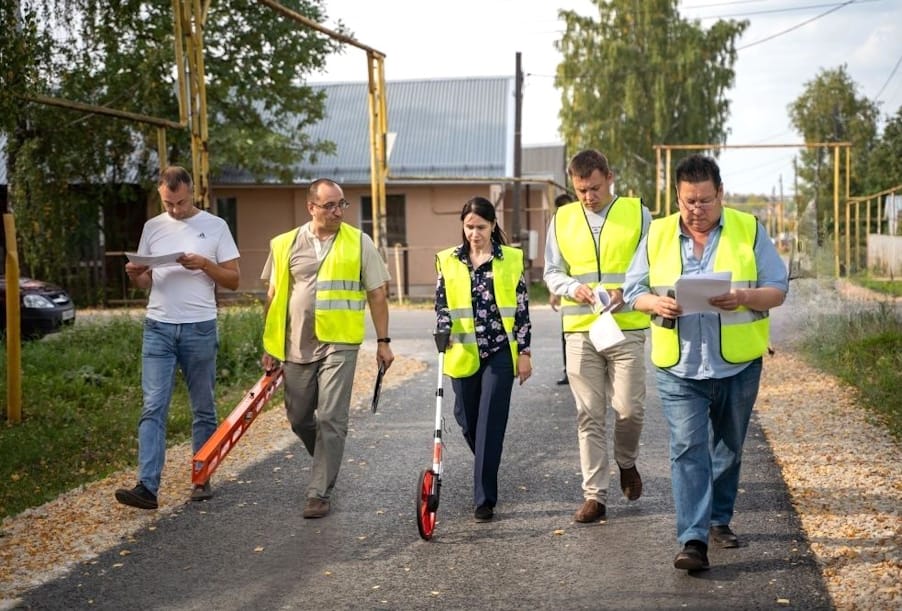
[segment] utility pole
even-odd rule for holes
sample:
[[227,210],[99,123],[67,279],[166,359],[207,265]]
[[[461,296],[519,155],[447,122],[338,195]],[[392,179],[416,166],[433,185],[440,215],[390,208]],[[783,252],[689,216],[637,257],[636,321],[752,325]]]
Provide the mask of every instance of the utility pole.
[[521,232],[520,225],[521,203],[521,160],[522,151],[521,140],[521,122],[523,77],[521,67],[521,52],[517,51],[516,55],[515,68],[516,72],[515,79],[514,151],[513,172],[515,180],[513,188],[513,214],[511,230],[511,241],[516,244],[521,243]]

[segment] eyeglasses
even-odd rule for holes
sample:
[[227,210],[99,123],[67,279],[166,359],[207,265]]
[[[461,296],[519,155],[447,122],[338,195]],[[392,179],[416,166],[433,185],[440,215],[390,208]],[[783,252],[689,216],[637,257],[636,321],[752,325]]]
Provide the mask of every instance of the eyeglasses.
[[351,203],[344,199],[342,199],[337,202],[329,202],[325,204],[319,204],[315,202],[309,202],[316,207],[331,213],[338,209],[345,210],[350,207]]
[[716,195],[715,197],[691,202],[688,202],[678,198],[678,201],[689,210],[708,210],[714,207],[718,202],[718,198]]

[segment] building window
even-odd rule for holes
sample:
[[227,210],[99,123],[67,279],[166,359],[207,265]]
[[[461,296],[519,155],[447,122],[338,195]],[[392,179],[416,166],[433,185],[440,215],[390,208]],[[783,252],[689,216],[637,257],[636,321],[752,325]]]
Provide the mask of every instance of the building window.
[[237,198],[233,197],[216,197],[216,207],[217,215],[225,220],[234,239],[237,245],[238,241],[237,222]]
[[[406,245],[405,195],[386,195],[386,245],[391,246],[398,244]],[[361,222],[360,229],[373,238],[372,200],[371,196],[362,196],[361,201]]]

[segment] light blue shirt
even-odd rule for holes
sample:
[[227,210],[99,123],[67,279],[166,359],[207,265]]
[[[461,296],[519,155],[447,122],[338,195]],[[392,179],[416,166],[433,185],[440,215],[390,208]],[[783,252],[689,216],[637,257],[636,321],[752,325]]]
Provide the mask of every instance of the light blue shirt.
[[[747,367],[748,363],[730,363],[723,360],[720,343],[720,322],[718,313],[698,313],[680,317],[678,326],[681,346],[679,362],[667,370],[678,377],[690,379],[726,378],[735,375]],[[757,269],[757,287],[774,287],[786,293],[788,289],[788,269],[762,226],[759,222],[754,251]],[[722,215],[717,226],[710,231],[700,260],[695,257],[692,238],[685,232],[680,224],[680,245],[683,275],[713,272],[714,255],[722,232],[723,220]],[[624,286],[624,300],[633,307],[639,297],[650,292],[647,241],[647,235],[641,241],[628,269]]]

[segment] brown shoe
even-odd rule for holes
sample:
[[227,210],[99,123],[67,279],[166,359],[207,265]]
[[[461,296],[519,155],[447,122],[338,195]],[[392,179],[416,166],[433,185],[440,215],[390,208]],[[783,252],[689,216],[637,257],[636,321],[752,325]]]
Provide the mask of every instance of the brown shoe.
[[329,513],[331,508],[329,500],[316,497],[307,498],[303,511],[303,518],[308,519],[312,519],[325,517]]
[[606,513],[606,508],[604,504],[592,499],[586,499],[580,509],[574,514],[574,521],[581,523],[589,523],[597,521],[605,517]]
[[641,478],[639,473],[635,466],[625,469],[618,466],[620,473],[620,483],[621,489],[625,497],[630,501],[634,501],[640,498],[643,487]]

